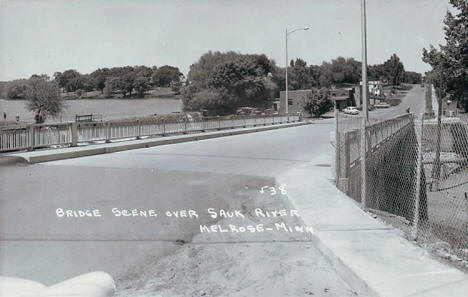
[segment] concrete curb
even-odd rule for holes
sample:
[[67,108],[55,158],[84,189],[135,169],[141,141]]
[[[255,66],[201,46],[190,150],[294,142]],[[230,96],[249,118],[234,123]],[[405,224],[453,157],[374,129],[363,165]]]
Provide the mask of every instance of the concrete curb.
[[21,157],[12,155],[8,155],[10,156],[6,156],[0,157],[0,166],[6,166],[11,165],[28,163],[27,160]]
[[[302,219],[305,224],[314,228],[312,239],[313,243],[335,268],[338,275],[354,289],[359,296],[404,297],[412,296],[416,297],[465,296],[468,291],[468,275],[457,269],[437,260],[420,247],[404,238],[398,230],[375,219],[361,209],[357,203],[336,188],[327,178],[328,172],[324,169],[318,168],[308,165],[290,171],[278,178],[278,182],[287,185],[289,201],[292,207],[300,211]],[[307,181],[301,177],[308,176]]]
[[218,131],[184,135],[176,135],[159,138],[152,138],[140,140],[133,140],[129,141],[104,144],[99,144],[79,147],[52,149],[39,151],[10,153],[0,157],[0,166],[9,164],[24,163],[34,164],[44,162],[61,160],[89,156],[123,151],[137,149],[146,148],[163,145],[172,144],[209,139],[230,136],[252,133],[267,131],[277,129],[287,128],[313,124],[313,122],[299,122],[295,123],[290,123],[267,126]]

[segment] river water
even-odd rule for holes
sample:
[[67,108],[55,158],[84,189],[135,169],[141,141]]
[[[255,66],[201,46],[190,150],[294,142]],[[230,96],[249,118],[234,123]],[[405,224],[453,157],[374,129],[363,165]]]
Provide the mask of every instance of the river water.
[[[46,121],[50,123],[55,122],[63,122],[74,121],[76,114],[101,114],[104,121],[105,120],[143,116],[147,116],[155,114],[168,114],[174,112],[179,112],[183,109],[181,100],[169,98],[146,98],[144,99],[90,99],[66,100],[66,107],[61,116],[55,119],[51,118]],[[0,120],[3,120],[3,112],[6,112],[8,121],[14,121],[16,116],[19,115],[21,121],[34,121],[34,114],[26,109],[26,100],[10,100],[0,99]]]

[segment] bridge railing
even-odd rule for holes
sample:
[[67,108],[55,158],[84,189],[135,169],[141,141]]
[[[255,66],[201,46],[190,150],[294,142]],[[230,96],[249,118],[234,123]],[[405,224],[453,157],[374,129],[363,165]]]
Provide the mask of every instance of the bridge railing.
[[300,117],[296,115],[284,116],[262,116],[222,117],[207,118],[197,121],[190,121],[186,118],[172,118],[163,119],[155,117],[146,117],[128,120],[121,120],[63,123],[55,124],[46,124],[14,125],[0,128],[0,152],[20,150],[59,146],[76,146],[79,144],[83,144],[102,141],[109,142],[113,140],[136,139],[143,137],[165,136],[170,134],[202,132],[204,131],[278,124],[301,121]]
[[[405,237],[413,239],[435,255],[456,263],[458,267],[468,266],[460,263],[468,263],[468,121],[462,117],[454,117],[450,113],[443,117],[443,112],[436,117],[429,107],[426,113],[415,116],[409,114],[369,125],[365,128],[366,134],[362,133],[363,129],[359,129],[359,118],[349,119],[342,117],[336,128],[337,132],[337,187],[359,203],[365,209],[389,224],[401,229]],[[426,85],[426,103],[431,101],[433,93],[431,85]],[[361,136],[365,136],[365,154],[361,154]],[[365,162],[361,162],[361,155],[365,155]],[[366,170],[361,170],[363,163]]]
[[[355,124],[352,129],[346,129],[338,134],[337,155],[337,164],[336,168],[337,184],[340,189],[356,200],[360,202],[361,189],[360,191],[361,175],[360,169],[361,147],[361,129],[357,128]],[[373,154],[386,144],[389,141],[399,134],[405,127],[413,125],[413,116],[410,114],[406,114],[394,118],[370,124],[366,128],[366,156]],[[358,122],[354,118],[352,122]]]

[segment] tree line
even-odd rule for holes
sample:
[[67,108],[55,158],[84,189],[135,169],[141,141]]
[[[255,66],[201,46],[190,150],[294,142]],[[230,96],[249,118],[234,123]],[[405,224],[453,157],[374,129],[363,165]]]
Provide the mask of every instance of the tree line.
[[[28,108],[36,113],[36,122],[43,122],[46,117],[59,115],[63,106],[61,93],[98,91],[105,97],[110,97],[115,93],[120,93],[125,99],[134,96],[143,97],[147,91],[153,87],[170,87],[175,91],[180,91],[185,111],[199,111],[208,110],[217,115],[234,113],[238,107],[244,106],[257,107],[264,109],[271,107],[272,101],[279,96],[279,91],[285,89],[285,69],[277,66],[275,61],[262,54],[243,54],[235,52],[210,52],[202,55],[196,63],[192,64],[186,81],[177,67],[167,65],[162,67],[130,66],[98,69],[88,74],[82,74],[73,69],[54,73],[53,78],[43,75],[33,75],[28,79],[16,80],[7,83],[7,99],[28,99]],[[320,65],[308,65],[305,61],[298,59],[291,61],[288,78],[289,88],[293,90],[298,89],[321,89],[313,94],[313,102],[318,102],[321,107],[316,111],[316,103],[306,107],[315,115],[329,105],[327,91],[332,85],[349,84],[358,84],[361,79],[361,63],[352,58],[339,57],[329,62],[324,62]],[[395,54],[382,64],[372,65],[368,69],[370,80],[385,80],[394,85],[402,83],[420,83],[421,74],[406,71],[398,56]]]
[[468,24],[468,1],[464,0],[450,0],[450,4],[454,7],[453,11],[447,10],[446,16],[444,20],[445,44],[441,45],[437,48],[431,45],[428,49],[423,49],[423,54],[422,59],[432,67],[432,70],[426,73],[426,77],[428,82],[432,83],[436,90],[437,97],[441,100],[444,99],[448,100],[449,98],[457,103],[457,106],[462,107],[468,112],[468,36],[467,32]]
[[[316,88],[329,88],[334,85],[351,84],[359,84],[361,80],[361,70],[362,66],[361,62],[351,58],[338,57],[329,62],[324,62],[320,65],[313,65],[307,66],[306,62],[300,59],[290,62],[290,66],[288,74],[288,86],[290,90]],[[367,71],[369,81],[375,81],[379,80],[395,86],[403,83],[416,84],[421,82],[422,78],[421,74],[416,72],[406,71],[398,55],[394,54],[381,64],[369,65]],[[281,89],[285,89],[285,79],[284,77],[285,71],[283,67],[278,69],[277,83],[280,85]]]
[[148,91],[155,87],[170,87],[174,92],[178,93],[182,85],[184,77],[177,67],[167,65],[160,67],[134,66],[130,66],[106,68],[100,68],[88,74],[82,74],[75,70],[71,69],[61,72],[55,72],[52,79],[46,75],[33,75],[28,79],[22,79],[11,81],[6,83],[6,98],[11,99],[26,99],[26,92],[28,84],[35,78],[41,78],[44,80],[54,82],[60,89],[64,93],[76,92],[79,96],[84,92],[99,91],[104,97],[108,98],[112,97],[114,93],[119,93],[125,98],[129,98],[134,97],[143,98]]
[[[190,67],[186,84],[181,90],[184,110],[209,110],[216,114],[224,114],[233,113],[238,106],[252,106],[264,108],[274,99],[278,97],[280,90],[285,90],[285,68],[278,67],[274,60],[270,59],[265,55],[242,54],[234,52],[214,52],[210,51],[201,56],[199,60]],[[324,62],[320,65],[308,65],[303,59],[291,60],[288,72],[288,86],[290,90],[319,88],[320,89],[346,84],[359,84],[361,77],[361,63],[352,58],[339,57],[329,62]],[[381,64],[371,65],[368,68],[369,79],[386,81],[393,86],[402,83],[409,83],[413,84],[421,82],[421,74],[414,72],[405,71],[404,65],[395,53],[388,60]]]

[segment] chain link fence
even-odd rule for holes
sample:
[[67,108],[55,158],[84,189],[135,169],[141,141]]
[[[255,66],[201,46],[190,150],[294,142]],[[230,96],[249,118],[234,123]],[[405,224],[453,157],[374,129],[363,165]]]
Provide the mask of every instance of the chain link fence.
[[[359,203],[367,210],[389,224],[402,230],[408,239],[415,240],[426,249],[460,267],[468,269],[468,121],[455,117],[437,117],[437,113],[428,113],[424,115],[407,114],[387,120],[367,123],[365,130],[365,142],[363,141],[363,122],[361,118],[352,118],[340,116],[337,120],[336,139],[337,143],[335,176],[337,187]],[[365,143],[365,183],[362,180],[362,143]],[[429,90],[427,96],[432,96]]]
[[419,130],[421,134],[421,161],[422,175],[421,179],[426,185],[425,189],[427,208],[427,216],[416,225],[415,237],[420,242],[440,256],[456,261],[463,266],[468,267],[468,123],[462,121],[458,118],[428,118],[424,117],[420,122]]

